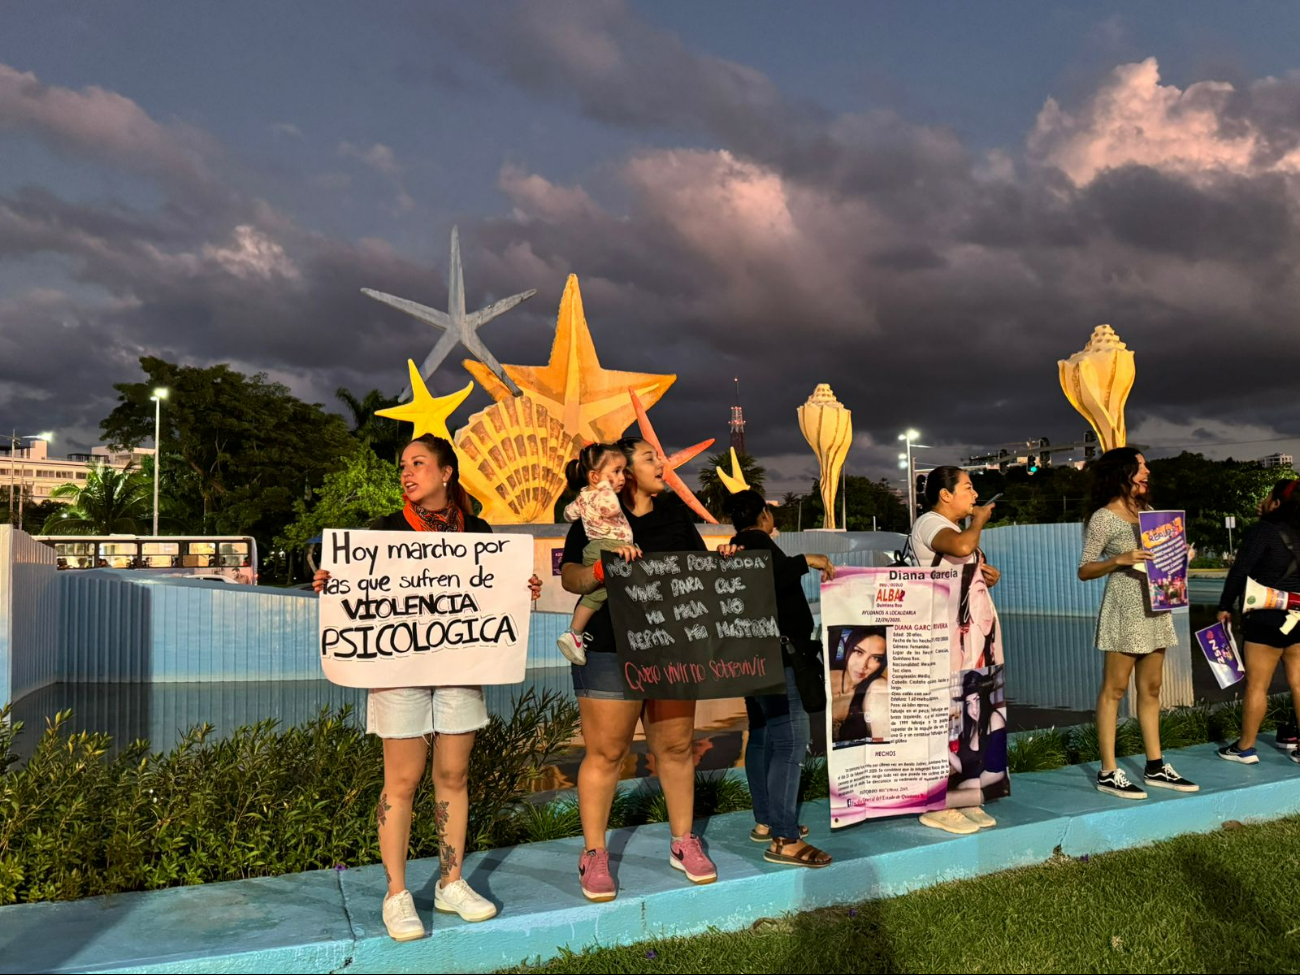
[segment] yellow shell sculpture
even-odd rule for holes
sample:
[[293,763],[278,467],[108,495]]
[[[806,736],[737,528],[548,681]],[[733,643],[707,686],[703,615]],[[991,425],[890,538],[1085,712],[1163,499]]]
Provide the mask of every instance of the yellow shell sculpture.
[[825,514],[824,529],[836,529],[836,496],[838,492],[840,473],[852,440],[851,411],[841,405],[828,384],[819,384],[812,395],[798,410],[800,429],[820,462],[820,487]]
[[1079,413],[1085,417],[1095,430],[1103,451],[1127,445],[1125,406],[1135,380],[1135,356],[1107,323],[1096,327],[1084,349],[1065,360],[1058,361],[1061,386],[1066,397]]
[[582,446],[577,437],[566,434],[563,422],[527,394],[506,398],[471,416],[465,426],[456,433],[455,444],[461,458],[460,473],[463,486],[484,505],[480,516],[492,524],[554,524],[554,506],[565,488],[563,469]]

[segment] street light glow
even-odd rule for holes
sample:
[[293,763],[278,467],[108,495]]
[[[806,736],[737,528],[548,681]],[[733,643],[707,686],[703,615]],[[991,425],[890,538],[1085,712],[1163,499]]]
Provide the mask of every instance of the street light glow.
[[914,441],[918,440],[921,434],[917,431],[913,429],[909,429],[906,434],[906,439],[910,441]]
[[169,394],[168,388],[164,387],[156,387],[153,391],[151,399],[158,400],[163,400],[167,398]]

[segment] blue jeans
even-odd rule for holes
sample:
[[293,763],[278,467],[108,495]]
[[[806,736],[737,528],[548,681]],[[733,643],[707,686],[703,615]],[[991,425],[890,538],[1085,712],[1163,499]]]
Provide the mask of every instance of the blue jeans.
[[798,795],[802,768],[810,737],[810,726],[795,681],[793,668],[785,667],[786,694],[744,698],[751,728],[745,755],[745,767],[756,823],[769,825],[772,837],[798,839]]

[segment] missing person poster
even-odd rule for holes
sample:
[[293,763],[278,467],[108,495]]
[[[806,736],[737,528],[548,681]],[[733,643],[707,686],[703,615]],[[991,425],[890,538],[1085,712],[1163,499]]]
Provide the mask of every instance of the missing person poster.
[[527,535],[349,530],[330,530],[322,534],[322,567],[332,574],[320,596],[320,655],[325,677],[337,685],[376,688],[520,683],[525,676],[531,605],[528,583],[533,571],[533,539]]
[[827,728],[832,827],[842,827],[872,818],[975,805],[1009,794],[1004,659],[996,611],[977,567],[945,566],[934,568],[842,568],[820,590],[828,688]]

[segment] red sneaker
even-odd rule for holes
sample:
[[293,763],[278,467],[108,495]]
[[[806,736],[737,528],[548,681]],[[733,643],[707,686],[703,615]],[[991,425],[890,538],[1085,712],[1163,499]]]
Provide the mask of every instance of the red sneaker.
[[582,892],[588,899],[597,902],[611,901],[617,896],[617,889],[609,869],[609,855],[607,849],[585,851],[580,858],[578,870]]
[[711,883],[717,879],[716,867],[704,852],[699,838],[692,833],[680,841],[673,841],[670,847],[670,865],[686,874],[689,880],[697,884]]

